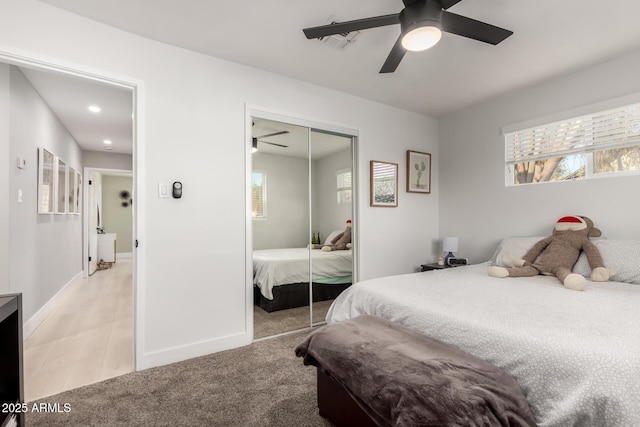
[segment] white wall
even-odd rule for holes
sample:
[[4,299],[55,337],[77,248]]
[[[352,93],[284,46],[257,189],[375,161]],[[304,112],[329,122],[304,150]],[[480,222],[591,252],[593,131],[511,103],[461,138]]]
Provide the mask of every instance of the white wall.
[[440,169],[440,235],[460,236],[460,255],[469,257],[474,263],[489,259],[500,237],[511,235],[549,235],[558,217],[568,214],[577,214],[589,216],[608,238],[640,239],[638,223],[640,216],[640,176],[553,183],[514,187],[505,187],[504,166],[504,141],[500,127],[574,109],[640,91],[640,50],[591,68],[503,96],[487,103],[453,114],[441,120]]
[[264,249],[306,247],[309,241],[309,160],[256,152],[253,156],[253,170],[266,173],[267,202],[266,207],[267,219],[253,219],[253,242],[255,250]]
[[345,139],[345,150],[315,161],[314,166],[315,172],[314,177],[313,190],[315,195],[314,200],[314,219],[313,217],[314,230],[320,232],[322,243],[326,239],[331,232],[335,230],[344,230],[346,227],[346,220],[353,219],[352,206],[350,203],[337,204],[337,191],[336,172],[345,169],[351,169],[351,158],[350,139]]
[[[101,186],[102,202],[101,207],[102,223],[106,233],[116,233],[116,253],[131,253],[133,249],[132,240],[133,227],[132,206],[127,200],[123,200],[120,196],[121,191],[128,191],[131,196],[132,192],[132,187],[133,181],[131,176],[118,176],[102,175]],[[126,201],[128,206],[121,206]]]
[[[23,292],[24,321],[28,320],[41,308],[66,284],[82,271],[81,216],[71,215],[37,214],[37,149],[42,146],[58,156],[77,171],[81,170],[81,150],[75,141],[17,67],[10,66],[10,149],[9,160],[10,182],[9,213],[10,229],[10,292]],[[15,161],[19,156],[26,159],[27,166],[26,170],[17,169]],[[17,197],[18,190],[23,191],[23,202],[19,203]]]
[[[140,221],[142,238],[137,254],[145,262],[137,293],[137,364],[143,368],[199,355],[251,342],[246,316],[245,240],[246,232],[245,108],[247,104],[271,111],[359,129],[359,151],[360,255],[361,279],[414,271],[420,263],[434,256],[433,245],[438,233],[438,132],[436,120],[310,84],[147,40],[32,0],[4,0],[0,5],[0,51],[51,61],[88,72],[141,82],[139,108],[141,157],[135,159],[143,192]],[[373,159],[400,163],[401,186],[405,171],[405,150],[410,149],[434,153],[433,190],[431,195],[399,193],[399,208],[368,208],[369,161]],[[182,199],[157,198],[158,183],[178,181],[184,183]],[[225,182],[225,186],[212,188],[211,183]]]
[[10,101],[9,66],[5,64],[0,63],[0,164],[8,166],[6,167],[0,167],[0,198],[3,202],[0,208],[0,294],[10,293],[9,278],[9,243],[10,235],[8,203],[4,203],[10,199],[10,192],[9,175],[10,171],[9,140],[9,123]]
[[129,170],[133,170],[133,166],[132,155],[119,153],[113,153],[82,150],[83,167],[110,169]]

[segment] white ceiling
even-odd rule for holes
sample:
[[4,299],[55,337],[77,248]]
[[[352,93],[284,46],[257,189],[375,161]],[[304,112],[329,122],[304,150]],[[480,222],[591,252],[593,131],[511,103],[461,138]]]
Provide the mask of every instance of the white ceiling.
[[[125,88],[93,80],[51,71],[21,67],[20,69],[43,99],[79,144],[83,150],[131,154],[133,142],[133,123],[132,119],[133,107],[132,91]],[[101,107],[100,113],[91,113],[88,108],[91,104]],[[113,142],[108,146],[103,143],[105,139]]]
[[331,15],[342,21],[401,12],[403,5],[400,0],[242,0],[134,0],[40,0],[50,4],[142,36],[228,60],[303,80],[437,118],[504,93],[606,61],[621,54],[640,48],[640,26],[636,23],[640,12],[640,2],[626,0],[462,0],[449,11],[490,23],[514,31],[514,35],[495,46],[445,33],[439,44],[427,51],[407,54],[394,74],[377,74],[399,34],[399,25],[361,31],[355,42],[342,51],[315,40],[306,40],[302,28],[325,24]]

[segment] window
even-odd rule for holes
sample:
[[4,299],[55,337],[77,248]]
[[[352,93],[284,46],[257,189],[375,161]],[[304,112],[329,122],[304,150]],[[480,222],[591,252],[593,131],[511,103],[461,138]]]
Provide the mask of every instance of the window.
[[506,185],[512,185],[591,178],[623,173],[640,173],[640,103],[586,115],[505,134],[506,160]]
[[267,219],[266,208],[266,172],[252,172],[252,217],[255,219]]
[[352,199],[352,185],[351,172],[349,169],[345,169],[336,172],[337,188],[337,203],[340,204],[347,203],[351,203]]

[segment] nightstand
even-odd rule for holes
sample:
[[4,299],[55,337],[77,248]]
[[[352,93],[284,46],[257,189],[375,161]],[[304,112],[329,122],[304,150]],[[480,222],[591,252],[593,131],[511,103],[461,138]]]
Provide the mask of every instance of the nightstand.
[[440,265],[436,263],[432,263],[428,264],[422,264],[421,266],[422,272],[426,271],[439,270],[449,268],[453,268],[453,266],[447,265]]

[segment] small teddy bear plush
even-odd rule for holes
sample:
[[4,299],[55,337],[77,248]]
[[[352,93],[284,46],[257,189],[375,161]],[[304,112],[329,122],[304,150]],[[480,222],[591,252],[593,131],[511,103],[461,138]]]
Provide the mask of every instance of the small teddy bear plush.
[[521,260],[514,260],[514,268],[506,268],[498,266],[488,266],[488,275],[495,277],[531,277],[539,274],[550,275],[555,275],[565,287],[575,290],[583,290],[587,284],[584,277],[571,271],[580,256],[581,251],[584,251],[592,271],[591,280],[596,281],[607,281],[612,272],[605,267],[598,249],[588,238],[601,236],[601,231],[595,227],[591,219],[583,216],[566,216],[559,219],[554,228],[552,235],[538,242],[525,254]]
[[328,252],[334,250],[344,250],[351,249],[352,245],[351,243],[352,229],[352,223],[350,219],[346,221],[346,226],[345,231],[339,234],[332,240],[330,245],[326,245],[322,246],[322,251]]

